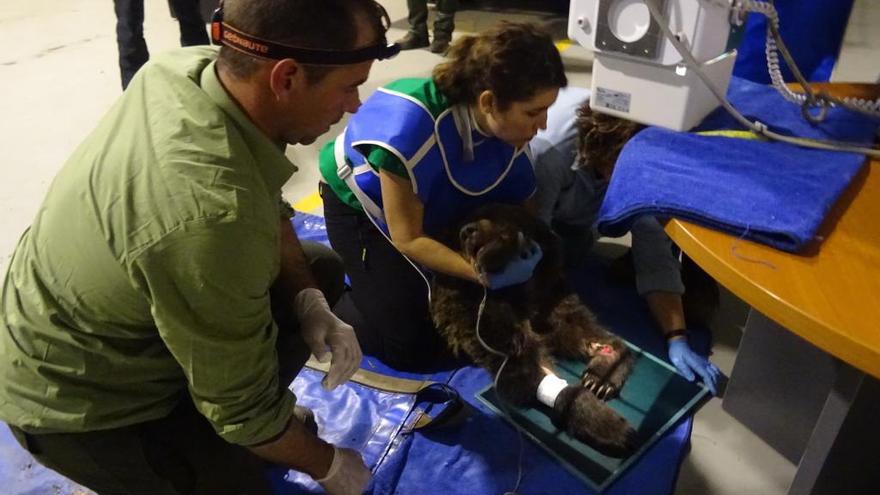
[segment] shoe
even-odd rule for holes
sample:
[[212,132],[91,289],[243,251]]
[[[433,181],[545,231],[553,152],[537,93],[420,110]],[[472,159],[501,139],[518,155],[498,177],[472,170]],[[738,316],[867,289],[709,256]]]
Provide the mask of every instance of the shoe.
[[449,47],[452,38],[440,37],[435,36],[432,42],[431,42],[429,50],[433,53],[438,54],[445,54]]
[[397,44],[401,46],[401,50],[409,50],[427,47],[429,44],[427,33],[422,36],[410,31],[402,38],[396,41]]

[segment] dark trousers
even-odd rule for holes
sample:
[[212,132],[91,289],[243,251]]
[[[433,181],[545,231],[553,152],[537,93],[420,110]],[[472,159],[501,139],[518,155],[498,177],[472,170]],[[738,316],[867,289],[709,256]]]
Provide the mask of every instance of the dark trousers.
[[[136,72],[150,58],[143,32],[144,10],[144,0],[114,0],[114,5],[117,22],[116,29],[120,71],[124,90]],[[204,45],[209,43],[204,20],[202,18],[199,6],[199,0],[169,0],[169,4],[173,13],[177,19],[180,27],[180,42],[182,46]]]
[[364,353],[378,358],[393,368],[410,371],[429,371],[443,365],[450,357],[430,318],[426,282],[413,266],[404,258],[362,212],[342,203],[326,184],[320,184],[328,237],[334,250],[342,256],[352,289],[335,308],[338,315],[354,327]]
[[[458,0],[437,0],[436,4],[437,8],[437,17],[434,24],[434,34],[435,38],[441,38],[450,39],[454,30],[454,17],[458,7]],[[410,27],[410,31],[421,37],[427,38],[428,33],[427,29],[428,11],[427,0],[407,0],[408,14],[408,19]]]
[[[178,406],[165,418],[115,429],[76,433],[30,434],[10,425],[13,434],[20,444],[33,455],[38,462],[95,491],[100,495],[180,495],[184,494],[225,495],[268,495],[272,493],[269,481],[265,475],[265,462],[246,448],[226,442],[216,434],[210,424],[195,408],[188,395],[182,394]],[[303,341],[296,321],[273,289],[273,311],[279,331],[276,347],[278,351],[280,386],[288,387],[311,353]],[[323,245],[303,242],[303,247],[318,284],[331,305],[338,300],[344,289],[342,261],[337,255]],[[304,420],[299,413],[297,419]]]

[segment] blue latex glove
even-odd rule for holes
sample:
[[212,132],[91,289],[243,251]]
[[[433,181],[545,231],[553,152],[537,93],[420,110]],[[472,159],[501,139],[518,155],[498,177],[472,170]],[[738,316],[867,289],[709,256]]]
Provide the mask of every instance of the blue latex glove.
[[671,340],[668,344],[668,355],[670,360],[680,374],[690,381],[695,380],[695,373],[700,376],[703,382],[709,389],[713,395],[717,395],[717,384],[718,378],[721,374],[720,370],[713,364],[705,358],[692,351],[685,338]]
[[530,279],[536,266],[543,256],[543,253],[539,245],[532,240],[520,253],[519,258],[515,259],[507,264],[502,271],[495,273],[484,273],[483,276],[487,285],[490,289],[494,290],[522,283]]

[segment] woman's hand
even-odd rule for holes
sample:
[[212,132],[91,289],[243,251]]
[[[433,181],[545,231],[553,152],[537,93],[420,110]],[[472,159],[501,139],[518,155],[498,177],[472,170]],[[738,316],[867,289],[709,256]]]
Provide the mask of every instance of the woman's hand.
[[423,233],[422,226],[424,215],[424,206],[414,192],[410,181],[380,168],[379,174],[382,191],[383,207],[391,240],[396,249],[410,260],[432,270],[475,282],[481,282],[477,272],[461,255]]

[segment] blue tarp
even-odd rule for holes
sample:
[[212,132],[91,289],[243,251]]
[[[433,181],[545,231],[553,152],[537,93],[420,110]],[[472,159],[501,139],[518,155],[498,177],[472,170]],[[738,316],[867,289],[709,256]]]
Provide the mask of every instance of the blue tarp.
[[[417,409],[428,409],[426,404],[417,404],[414,394],[384,392],[354,383],[346,383],[330,393],[320,386],[321,373],[306,368],[292,384],[301,404],[314,409],[322,438],[361,451],[375,475],[367,493],[378,495],[444,494],[497,495],[513,488],[521,464],[522,480],[518,493],[531,495],[588,494],[595,493],[527,439],[522,440],[522,460],[520,464],[520,439],[514,428],[476,399],[474,394],[489,384],[491,377],[482,369],[467,367],[426,375],[395,372],[373,358],[366,356],[361,368],[373,372],[406,378],[431,380],[452,385],[473,408],[473,412],[461,423],[422,432],[408,430]],[[665,342],[653,328],[650,314],[632,287],[616,287],[606,283],[607,260],[594,258],[570,274],[578,291],[606,325],[637,346],[664,357]],[[681,460],[688,450],[692,419],[682,421],[657,443],[620,479],[604,492],[610,494],[664,495],[672,493]],[[87,492],[37,464],[15,442],[4,425],[0,431],[0,480],[5,493],[32,494],[82,495]],[[268,472],[279,495],[319,493],[316,485],[304,475],[276,467]],[[298,213],[294,223],[302,239],[322,240],[323,218]],[[705,353],[709,348],[708,332],[693,328],[692,342],[697,350]]]
[[[375,474],[368,493],[385,495],[423,493],[429,494],[496,495],[513,489],[518,476],[520,439],[514,428],[475,398],[475,394],[490,383],[491,377],[481,369],[469,367],[428,375],[422,375],[396,372],[373,358],[366,357],[361,368],[393,376],[444,382],[455,388],[475,411],[464,422],[424,433],[400,429],[395,438],[384,439],[387,449],[379,464],[374,464],[375,454],[371,451],[365,458]],[[623,337],[649,352],[665,357],[665,342],[654,329],[651,315],[633,287],[609,284],[606,278],[609,260],[591,256],[581,267],[572,270],[569,275],[582,299],[598,314],[601,321]],[[621,478],[604,492],[611,495],[637,493],[644,495],[672,493],[681,460],[688,450],[692,419],[687,417],[657,443]],[[524,439],[522,458],[523,477],[518,492],[524,494],[591,494],[596,493],[530,441]],[[300,484],[304,477],[291,471],[286,482],[276,473],[280,494],[316,493],[308,482]],[[320,406],[316,413],[321,418],[320,410],[332,406],[336,399],[315,384],[319,377],[315,377],[311,389],[315,394],[301,399],[303,404]],[[710,335],[706,328],[692,328],[691,342],[696,350],[706,356],[710,347]],[[298,232],[307,224],[314,232],[323,229],[322,218],[299,214],[295,218]],[[329,437],[322,430],[321,435],[329,441],[339,440],[349,447],[355,445],[341,428],[338,437]],[[378,401],[388,393],[374,391],[373,401]],[[345,384],[344,388],[365,388],[356,384]]]

